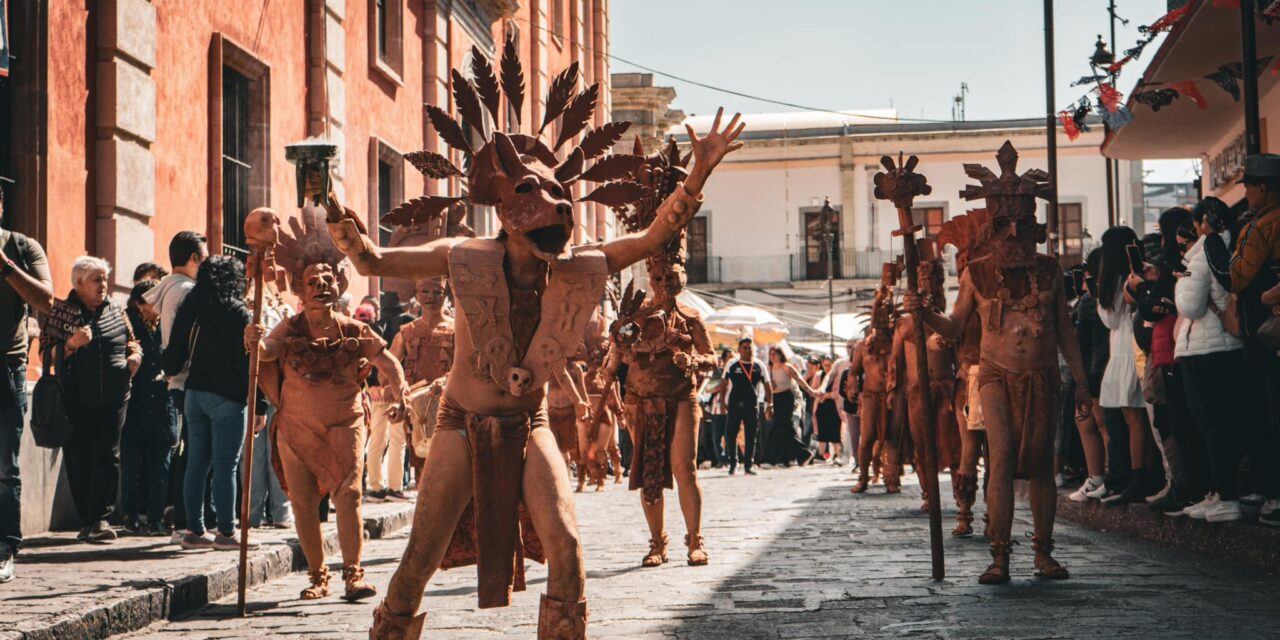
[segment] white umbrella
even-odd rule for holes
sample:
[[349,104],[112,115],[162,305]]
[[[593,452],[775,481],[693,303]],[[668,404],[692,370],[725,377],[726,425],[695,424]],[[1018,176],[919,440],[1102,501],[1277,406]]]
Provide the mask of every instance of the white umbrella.
[[749,330],[755,343],[763,345],[773,344],[782,341],[790,332],[789,327],[775,315],[760,308],[743,305],[730,305],[703,318],[712,331],[713,341],[721,340],[725,343],[731,343]]
[[705,318],[706,323],[728,328],[740,328],[747,327],[761,329],[786,330],[787,325],[776,316],[766,310],[755,307],[743,305],[732,305],[716,311]]
[[828,314],[812,325],[813,329],[830,334],[845,340],[862,338],[871,320],[870,313],[836,313],[834,317],[834,331],[832,327],[833,315]]
[[689,290],[685,289],[680,292],[677,297],[677,301],[681,304],[694,309],[705,319],[714,313],[713,307],[700,296]]

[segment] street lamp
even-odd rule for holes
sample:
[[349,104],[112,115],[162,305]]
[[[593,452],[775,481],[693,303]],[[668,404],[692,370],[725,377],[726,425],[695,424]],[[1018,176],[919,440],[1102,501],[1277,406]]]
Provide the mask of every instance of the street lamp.
[[827,275],[829,314],[829,350],[833,359],[835,358],[834,339],[834,303],[833,288],[834,266],[834,255],[836,243],[836,236],[839,226],[839,213],[831,206],[829,197],[825,197],[820,214],[822,233],[827,256]]

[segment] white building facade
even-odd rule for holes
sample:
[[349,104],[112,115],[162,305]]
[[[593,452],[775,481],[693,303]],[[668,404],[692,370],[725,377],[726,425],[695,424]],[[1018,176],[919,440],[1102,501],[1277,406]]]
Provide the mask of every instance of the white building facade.
[[[826,197],[839,215],[831,260],[837,281],[878,278],[882,263],[901,252],[901,241],[891,234],[900,225],[893,204],[873,198],[873,180],[883,155],[917,155],[921,161],[916,171],[927,177],[933,193],[917,199],[912,216],[932,234],[942,222],[984,203],[963,201],[959,192],[972,181],[965,176],[963,165],[976,162],[997,170],[994,153],[1008,139],[1020,151],[1019,172],[1032,168],[1047,169],[1043,120],[902,124],[891,109],[842,115],[825,113],[758,114],[744,116],[747,128],[743,135],[745,148],[727,157],[705,189],[705,203],[690,230],[690,284],[703,289],[806,287],[803,283],[826,280],[828,268],[820,210]],[[1106,228],[1108,217],[1106,166],[1098,147],[1102,141],[1101,125],[1071,141],[1060,133],[1058,144],[1059,228],[1063,238],[1064,263],[1075,262]],[[1142,224],[1141,162],[1121,162],[1116,186],[1121,224]],[[712,119],[708,115],[685,120],[698,132],[706,131]],[[682,138],[683,124],[669,132]],[[1041,203],[1040,216],[1043,221],[1048,206]]]

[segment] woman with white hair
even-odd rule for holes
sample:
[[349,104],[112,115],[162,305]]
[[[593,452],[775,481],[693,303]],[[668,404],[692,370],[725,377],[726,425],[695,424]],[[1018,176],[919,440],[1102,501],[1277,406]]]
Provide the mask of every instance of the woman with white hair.
[[46,320],[41,339],[51,354],[60,361],[54,364],[60,372],[72,434],[63,448],[72,496],[83,527],[78,537],[81,541],[109,542],[117,537],[106,521],[113,511],[120,482],[120,439],[130,392],[131,378],[141,364],[142,352],[122,306],[108,298],[110,265],[101,258],[81,256],[72,265],[72,290],[65,299],[56,301]]

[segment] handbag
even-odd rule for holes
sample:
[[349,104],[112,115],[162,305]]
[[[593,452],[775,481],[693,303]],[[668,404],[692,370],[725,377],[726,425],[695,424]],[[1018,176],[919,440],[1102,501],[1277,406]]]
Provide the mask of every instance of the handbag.
[[66,411],[66,400],[61,373],[65,358],[65,348],[61,343],[43,354],[43,372],[33,389],[31,403],[31,425],[32,435],[36,445],[45,448],[56,449],[66,444],[72,434],[72,425]]
[[1235,337],[1240,338],[1243,334],[1241,320],[1238,308],[1237,296],[1233,293],[1229,293],[1224,309],[1219,309],[1213,300],[1211,293],[1208,301],[1208,305],[1211,310],[1219,320],[1224,330],[1229,334]]

